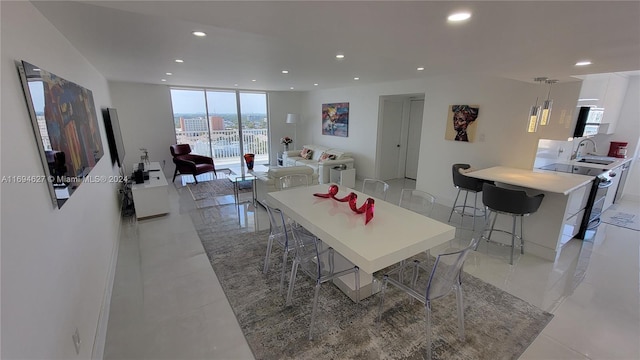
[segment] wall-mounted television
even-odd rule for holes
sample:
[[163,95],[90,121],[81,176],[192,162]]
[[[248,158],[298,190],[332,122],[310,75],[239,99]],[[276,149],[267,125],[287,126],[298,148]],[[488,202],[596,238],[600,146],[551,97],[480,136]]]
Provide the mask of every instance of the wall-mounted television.
[[89,174],[104,154],[92,92],[83,87],[27,62],[22,61],[17,64],[36,141],[36,145],[39,151],[44,171],[43,177],[49,188],[53,204],[59,208],[64,204],[81,184],[89,178]]
[[120,128],[117,110],[114,108],[104,108],[102,111],[110,152],[113,165],[117,162],[119,167],[123,167],[124,165],[125,149]]

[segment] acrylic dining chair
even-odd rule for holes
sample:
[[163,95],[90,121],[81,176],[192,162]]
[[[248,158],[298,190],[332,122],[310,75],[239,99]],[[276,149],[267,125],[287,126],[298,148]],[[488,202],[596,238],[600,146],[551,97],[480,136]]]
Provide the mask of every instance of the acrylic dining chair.
[[285,276],[285,270],[287,267],[287,263],[288,253],[294,250],[292,235],[285,221],[285,218],[281,210],[272,207],[265,203],[264,205],[267,211],[270,223],[270,229],[263,269],[263,274],[267,273],[269,268],[272,249],[274,242],[282,247],[283,251],[280,285],[280,289],[282,292]]
[[386,199],[387,192],[389,188],[389,184],[381,180],[373,179],[364,179],[363,182],[362,193],[384,200]]
[[360,301],[360,285],[359,268],[354,265],[346,269],[336,272],[334,268],[334,249],[330,247],[323,249],[319,240],[313,235],[298,227],[291,227],[295,246],[295,255],[292,266],[286,303],[287,306],[291,306],[298,268],[315,280],[315,288],[308,336],[309,340],[313,340],[313,332],[318,309],[318,298],[321,285],[334,279],[347,274],[353,273],[355,277],[356,303]]
[[[435,202],[435,196],[424,191],[413,189],[405,189],[407,188],[401,190],[401,194],[399,202],[399,206],[430,218]],[[402,260],[398,266],[404,266],[406,261]],[[427,258],[430,256],[430,250],[426,250]],[[403,274],[401,271],[400,276],[400,280],[403,281]]]
[[434,208],[435,200],[435,196],[429,193],[420,190],[414,189],[402,189],[399,204],[399,206],[423,215],[429,217]]
[[[290,252],[295,251],[295,247],[291,229],[294,225],[292,224],[288,226],[286,218],[280,209],[274,208],[267,203],[263,203],[267,211],[270,223],[270,229],[263,269],[263,274],[267,274],[270,264],[270,260],[273,244],[275,243],[281,247],[283,251],[280,286],[280,291],[282,291],[284,287],[284,282],[287,265],[288,256]],[[301,227],[298,227],[300,231],[306,234],[310,234],[307,230]],[[302,241],[311,241],[307,236]]]
[[[276,185],[277,190],[284,190],[297,187],[308,186],[310,185],[311,179],[308,174],[289,174],[278,178]],[[292,226],[299,227],[297,223],[292,221]]]
[[277,185],[277,190],[284,190],[290,188],[304,186],[310,186],[310,178],[308,174],[289,174],[278,178]]
[[[407,263],[400,267],[395,268],[383,276],[382,286],[377,320],[379,325],[382,318],[386,290],[389,283],[408,294],[412,298],[418,300],[425,306],[426,334],[426,358],[431,360],[432,335],[431,322],[432,301],[443,298],[454,291],[456,298],[458,321],[458,335],[461,341],[464,341],[464,307],[461,276],[464,262],[467,256],[475,247],[479,239],[474,238],[466,248],[438,255],[433,266],[430,271],[425,265],[416,260],[412,263]],[[412,276],[400,276],[408,269],[413,270]]]

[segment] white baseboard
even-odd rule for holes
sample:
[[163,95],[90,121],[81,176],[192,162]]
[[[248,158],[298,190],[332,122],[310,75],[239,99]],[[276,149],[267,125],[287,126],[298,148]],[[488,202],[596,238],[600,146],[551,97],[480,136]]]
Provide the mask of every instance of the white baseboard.
[[117,231],[118,237],[112,252],[107,277],[106,285],[103,298],[92,349],[92,359],[100,360],[104,358],[104,353],[106,342],[106,337],[110,311],[110,307],[115,277],[119,247],[121,235],[123,218],[120,216],[118,232]]

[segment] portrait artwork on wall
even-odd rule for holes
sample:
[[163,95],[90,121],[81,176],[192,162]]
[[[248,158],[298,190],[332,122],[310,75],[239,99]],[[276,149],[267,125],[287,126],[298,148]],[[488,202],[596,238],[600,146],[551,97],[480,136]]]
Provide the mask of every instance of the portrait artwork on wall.
[[349,102],[341,103],[322,104],[322,135],[331,135],[344,137],[348,137],[349,111]]
[[449,110],[445,135],[445,140],[450,140],[468,142],[473,142],[475,136],[477,125],[477,119],[479,112],[479,105],[451,105]]

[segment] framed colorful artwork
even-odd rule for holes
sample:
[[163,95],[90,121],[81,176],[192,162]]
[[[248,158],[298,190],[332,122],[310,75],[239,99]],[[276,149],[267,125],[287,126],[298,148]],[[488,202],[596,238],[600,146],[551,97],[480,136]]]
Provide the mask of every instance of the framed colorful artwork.
[[27,106],[36,139],[36,145],[39,151],[47,184],[53,205],[60,208],[89,176],[92,170],[102,157],[104,153],[92,91],[27,62],[23,61],[17,63]]
[[477,119],[479,112],[479,105],[450,105],[449,110],[445,135],[445,139],[449,140],[467,142],[473,142],[475,136],[477,125]]
[[349,102],[339,103],[322,104],[322,135],[331,135],[335,136],[348,137],[349,111]]

